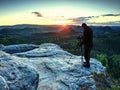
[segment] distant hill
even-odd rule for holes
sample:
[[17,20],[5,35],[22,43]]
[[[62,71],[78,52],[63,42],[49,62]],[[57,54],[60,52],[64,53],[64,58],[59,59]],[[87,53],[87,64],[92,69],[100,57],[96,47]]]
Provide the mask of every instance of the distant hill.
[[[0,35],[6,35],[10,36],[11,35],[15,37],[36,37],[51,36],[58,35],[63,37],[66,36],[79,34],[83,32],[82,28],[81,26],[77,26],[69,25],[64,27],[60,25],[36,25],[22,24],[22,25],[6,26],[0,26]],[[118,32],[120,32],[120,26],[90,26],[92,29],[94,33],[94,35],[101,35],[113,33]]]
[[77,30],[76,32],[71,26],[66,26],[65,28],[61,29],[62,30],[57,33],[61,35],[63,36],[64,35],[72,35],[77,34]]
[[[93,31],[94,35],[99,35],[110,34],[118,32],[120,32],[120,26],[90,26],[90,27]],[[83,31],[82,27],[80,26],[72,26],[73,29],[77,32],[82,33]]]
[[60,26],[54,25],[16,25],[14,26],[0,26],[0,35],[9,35],[20,36],[24,37],[33,35],[34,34],[43,34],[56,32],[60,31]]
[[[9,30],[15,30],[13,31],[18,30],[18,31],[21,30],[29,30],[27,29],[32,30],[36,30],[38,32],[42,33],[47,32],[55,32],[55,31],[60,29],[60,25],[32,25],[22,24],[24,25],[20,25],[8,26],[0,26],[0,30],[1,32],[4,28],[4,31],[6,29],[7,30],[11,29]],[[38,30],[39,30],[40,31],[38,31]]]
[[92,29],[95,35],[106,34],[112,33],[116,31],[114,30],[109,26],[91,26]]

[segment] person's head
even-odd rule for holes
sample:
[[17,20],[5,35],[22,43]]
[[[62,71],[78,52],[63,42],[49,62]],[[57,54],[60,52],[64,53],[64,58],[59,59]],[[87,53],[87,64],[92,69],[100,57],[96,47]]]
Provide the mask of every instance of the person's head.
[[85,28],[87,27],[87,24],[86,23],[82,23],[82,27]]

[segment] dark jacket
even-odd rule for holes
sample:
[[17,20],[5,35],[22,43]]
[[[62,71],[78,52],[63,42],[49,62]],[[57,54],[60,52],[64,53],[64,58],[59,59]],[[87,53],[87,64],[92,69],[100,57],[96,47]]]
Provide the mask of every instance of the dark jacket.
[[84,30],[82,38],[81,45],[84,44],[84,46],[91,47],[93,46],[93,30],[92,32],[91,28],[87,27],[85,28],[84,29]]

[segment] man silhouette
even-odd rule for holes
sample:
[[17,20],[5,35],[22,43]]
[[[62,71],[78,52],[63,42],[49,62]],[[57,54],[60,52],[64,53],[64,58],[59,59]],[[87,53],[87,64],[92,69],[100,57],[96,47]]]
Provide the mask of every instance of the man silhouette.
[[90,66],[90,53],[93,46],[93,30],[92,32],[91,28],[88,27],[87,24],[83,23],[82,25],[83,31],[84,29],[83,36],[80,38],[77,39],[81,39],[81,42],[78,43],[79,47],[80,46],[84,45],[84,57],[86,62],[84,62],[83,66],[89,68]]

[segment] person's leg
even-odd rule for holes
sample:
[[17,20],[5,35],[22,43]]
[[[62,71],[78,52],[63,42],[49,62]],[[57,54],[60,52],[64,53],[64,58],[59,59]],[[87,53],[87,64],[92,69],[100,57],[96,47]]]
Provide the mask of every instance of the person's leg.
[[85,47],[84,52],[84,57],[86,61],[84,64],[84,66],[89,67],[90,67],[90,53],[91,49],[89,47]]

